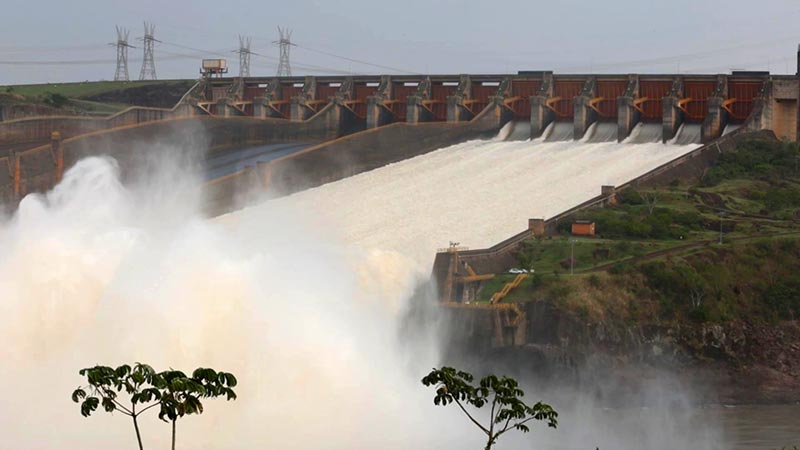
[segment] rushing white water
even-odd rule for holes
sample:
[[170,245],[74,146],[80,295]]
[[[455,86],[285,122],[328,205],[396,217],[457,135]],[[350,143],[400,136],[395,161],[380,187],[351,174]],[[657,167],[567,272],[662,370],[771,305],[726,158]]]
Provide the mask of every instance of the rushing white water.
[[[185,418],[179,426],[179,447],[205,449],[248,449],[260,447],[296,449],[427,449],[472,448],[482,445],[483,436],[454,410],[435,408],[418,378],[439,361],[435,341],[419,335],[414,343],[398,342],[398,325],[413,287],[428,273],[435,248],[454,240],[473,247],[490,245],[525,227],[527,217],[549,216],[597,194],[601,184],[618,184],[692,149],[688,146],[515,142],[493,140],[461,144],[248,209],[213,222],[196,215],[199,180],[168,166],[133,187],[122,187],[112,162],[97,157],[79,162],[51,194],[26,197],[15,217],[0,227],[0,336],[2,340],[0,380],[8,388],[0,400],[0,432],[11,449],[134,448],[133,435],[128,421],[102,413],[89,419],[81,418],[68,393],[81,381],[76,370],[87,365],[145,361],[160,368],[208,365],[238,374],[240,399],[234,403],[208,402],[204,416]],[[607,421],[608,413],[585,399],[574,400],[555,392],[528,392],[530,400],[549,399],[561,413],[561,428],[556,432],[536,426],[532,435],[509,437],[499,448],[655,448],[721,448],[715,430],[684,413],[686,396],[672,392],[655,397],[675,399],[645,414],[622,414],[622,418]],[[168,440],[168,427],[151,418],[143,424],[147,448],[163,448]]]
[[633,143],[637,144],[650,143],[658,143],[662,141],[663,132],[663,128],[662,124],[640,122],[632,129],[629,135],[625,140],[624,143]]
[[[695,146],[678,146],[658,144],[639,144],[505,141],[491,140],[467,142],[393,164],[267,203],[297,206],[307,213],[320,229],[329,229],[341,239],[364,251],[390,255],[396,263],[406,263],[421,273],[429,271],[436,249],[446,247],[452,240],[470,248],[485,248],[523,230],[531,217],[550,217],[599,194],[602,185],[619,185],[692,150]],[[259,211],[260,205],[234,214],[243,217]]]
[[697,144],[701,142],[701,134],[702,126],[698,124],[685,123],[680,126],[672,140],[669,143],[673,145],[686,145]]
[[585,134],[581,140],[583,142],[598,143],[613,142],[617,141],[618,127],[616,123],[606,122],[595,122],[589,126]]

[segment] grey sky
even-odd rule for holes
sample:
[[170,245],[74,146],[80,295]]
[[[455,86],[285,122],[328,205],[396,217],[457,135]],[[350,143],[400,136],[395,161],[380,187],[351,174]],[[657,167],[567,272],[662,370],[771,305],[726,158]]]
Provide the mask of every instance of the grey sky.
[[[388,70],[344,60],[308,50],[313,49],[410,72],[445,73],[510,73],[525,69],[550,69],[561,73],[574,72],[726,72],[733,68],[767,70],[777,73],[795,72],[795,51],[800,38],[800,3],[796,0],[676,0],[668,1],[634,0],[479,1],[429,0],[383,1],[349,0],[331,1],[155,0],[121,1],[97,0],[3,0],[0,31],[0,84],[111,79],[114,73],[114,49],[106,44],[115,40],[114,25],[129,27],[132,38],[142,35],[142,20],[155,22],[156,38],[165,42],[156,46],[156,66],[159,78],[196,78],[202,54],[183,47],[206,50],[209,57],[227,56],[233,73],[239,66],[233,50],[238,46],[237,33],[253,36],[252,50],[267,57],[253,56],[251,74],[274,75],[278,48],[269,43],[277,37],[277,25],[291,28],[300,47],[293,49],[292,64],[321,67],[314,70],[295,68],[294,74],[321,73],[331,70],[361,73],[392,73]],[[10,61],[89,61],[93,63],[34,66],[10,65]],[[141,48],[130,49],[129,64],[131,78],[137,78],[141,63]]]

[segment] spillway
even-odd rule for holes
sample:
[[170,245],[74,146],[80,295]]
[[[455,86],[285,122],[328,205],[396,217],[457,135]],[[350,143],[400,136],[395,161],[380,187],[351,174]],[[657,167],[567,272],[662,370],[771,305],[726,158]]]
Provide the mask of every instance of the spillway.
[[679,128],[674,138],[668,143],[675,145],[686,145],[697,144],[701,142],[701,132],[702,126],[699,124],[694,124],[684,123]]
[[640,144],[649,143],[657,143],[662,141],[663,126],[659,123],[643,123],[639,122],[633,129],[629,135],[625,140],[624,143]]
[[[619,185],[694,149],[697,145],[631,144],[579,142],[505,141],[502,135],[498,139],[472,141],[442,149],[270,202],[274,204],[291,205],[313,216],[319,227],[331,230],[344,240],[365,251],[389,252],[410,263],[422,274],[429,269],[436,250],[456,241],[470,248],[488,247],[524,229],[530,217],[550,217],[599,194],[601,185]],[[567,135],[566,131],[556,123],[552,134]],[[233,215],[248,215],[246,210]]]

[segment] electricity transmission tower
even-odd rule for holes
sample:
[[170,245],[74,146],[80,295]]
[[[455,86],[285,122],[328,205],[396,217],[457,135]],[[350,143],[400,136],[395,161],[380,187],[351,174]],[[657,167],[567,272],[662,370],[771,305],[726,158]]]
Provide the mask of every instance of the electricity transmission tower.
[[116,69],[114,77],[114,81],[129,81],[128,65],[127,64],[128,48],[136,48],[128,44],[129,31],[126,29],[116,25],[117,37],[117,42],[108,44],[116,47]]
[[239,77],[250,77],[250,57],[252,53],[250,49],[251,45],[251,38],[239,35],[240,46],[238,51],[239,55]]
[[154,32],[155,26],[151,23],[145,22],[144,24],[145,32],[144,37],[138,39],[143,42],[143,60],[139,78],[139,80],[145,80],[149,79],[153,80],[157,79],[154,60],[154,43],[159,41],[154,38]]
[[277,72],[277,76],[291,76],[290,55],[290,48],[295,45],[291,41],[292,30],[284,29],[285,28],[277,27],[281,38],[277,41],[272,42],[280,46],[280,55],[279,64]]

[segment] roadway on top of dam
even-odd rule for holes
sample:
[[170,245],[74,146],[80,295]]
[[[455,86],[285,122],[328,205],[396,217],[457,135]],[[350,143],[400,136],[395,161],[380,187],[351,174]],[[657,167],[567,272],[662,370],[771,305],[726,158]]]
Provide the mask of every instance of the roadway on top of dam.
[[223,177],[243,170],[249,166],[253,166],[260,162],[264,163],[302,150],[316,144],[314,142],[282,142],[255,146],[234,150],[217,153],[209,156],[205,161],[205,179],[209,181]]

